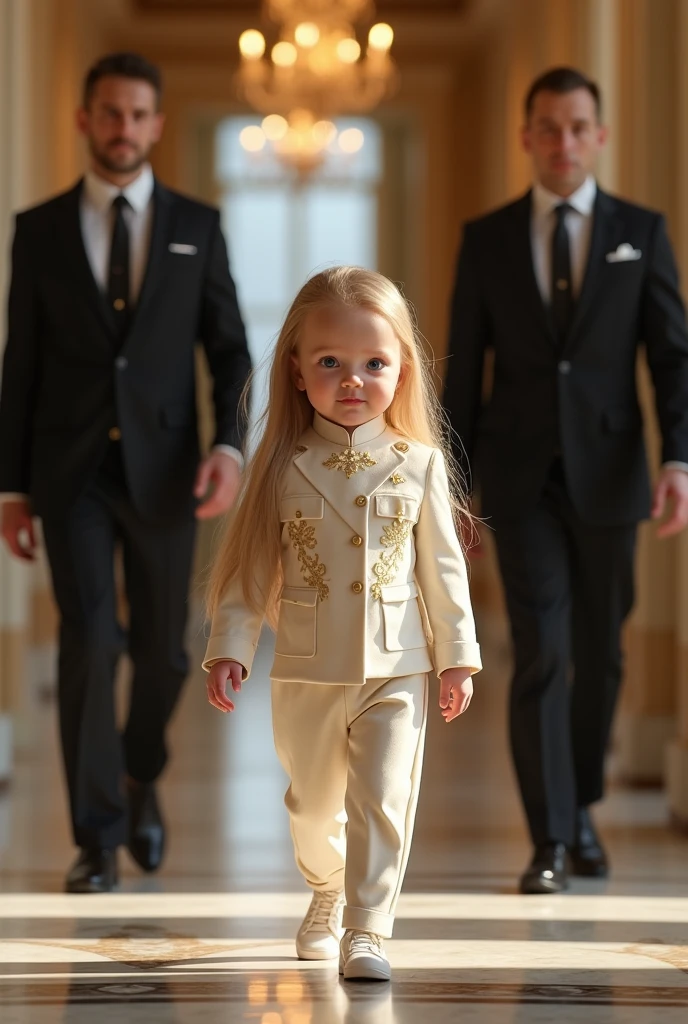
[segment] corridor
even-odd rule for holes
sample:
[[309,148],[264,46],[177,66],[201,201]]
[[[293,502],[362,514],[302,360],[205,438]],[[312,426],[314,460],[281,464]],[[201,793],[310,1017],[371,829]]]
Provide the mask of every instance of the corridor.
[[122,853],[122,892],[96,897],[67,897],[59,892],[72,852],[67,834],[52,705],[40,706],[36,742],[17,764],[16,780],[0,801],[0,1003],[3,1024],[88,1024],[252,1021],[261,1024],[435,1024],[448,1021],[627,1024],[660,1020],[668,1024],[685,1020],[688,1007],[688,852],[685,838],[668,830],[663,795],[653,790],[630,791],[615,787],[599,816],[615,870],[610,883],[577,881],[564,897],[517,897],[514,883],[529,853],[506,750],[505,711],[507,660],[500,643],[487,644],[486,662],[469,715],[448,727],[437,714],[431,720],[416,838],[394,938],[387,944],[394,972],[390,986],[340,982],[335,965],[298,962],[292,940],[309,899],[293,865],[283,794],[285,782],[271,744],[266,650],[233,718],[224,717],[207,706],[200,672],[191,678],[173,730],[173,760],[162,790],[173,841],[161,875],[144,879]]

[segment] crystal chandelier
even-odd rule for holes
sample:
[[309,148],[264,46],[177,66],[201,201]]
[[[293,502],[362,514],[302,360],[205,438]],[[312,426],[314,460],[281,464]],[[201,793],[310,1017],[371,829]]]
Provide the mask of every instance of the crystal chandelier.
[[[326,149],[337,137],[337,130],[331,119],[338,114],[362,113],[372,109],[393,90],[398,75],[389,54],[393,38],[393,29],[385,23],[373,24],[368,33],[365,53],[356,36],[355,23],[372,18],[375,5],[369,0],[264,0],[265,13],[278,27],[279,38],[267,53],[266,39],[260,31],[249,29],[238,39],[242,62],[236,76],[240,94],[254,109],[266,115],[261,125],[245,129],[240,140],[245,149],[258,151],[271,142],[280,159],[304,174],[322,162]],[[363,145],[363,133],[356,129],[349,129],[339,135],[338,144],[344,152],[354,152]]]

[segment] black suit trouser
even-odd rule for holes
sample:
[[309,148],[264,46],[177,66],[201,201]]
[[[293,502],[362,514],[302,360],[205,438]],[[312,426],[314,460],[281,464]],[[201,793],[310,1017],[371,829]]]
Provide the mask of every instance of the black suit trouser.
[[497,549],[511,627],[515,661],[510,700],[510,730],[512,754],[533,842],[559,841],[572,844],[576,807],[592,804],[603,796],[604,760],[622,674],[621,628],[633,604],[633,569],[637,525],[598,527],[584,523],[574,511],[560,459],[552,468],[537,507],[514,517],[492,517]]
[[[43,514],[43,532],[60,619],[58,687],[60,731],[75,843],[82,847],[112,848],[127,841],[125,774],[140,782],[154,782],[166,763],[165,729],[180,694],[188,666],[184,645],[189,581],[196,525],[192,519],[163,525],[143,522],[129,498],[118,445],[113,443],[93,484],[68,512]],[[129,711],[123,734],[117,729],[114,685],[118,658],[127,649],[133,665]],[[126,634],[118,622],[114,563],[117,546],[121,546],[129,620]]]

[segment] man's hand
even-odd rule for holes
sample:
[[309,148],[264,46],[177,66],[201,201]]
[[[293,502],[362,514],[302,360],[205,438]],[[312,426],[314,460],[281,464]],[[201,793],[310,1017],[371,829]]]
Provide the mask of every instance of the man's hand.
[[440,676],[440,695],[439,702],[442,716],[447,723],[465,712],[470,704],[473,693],[473,686],[470,668],[456,668],[446,669]]
[[194,496],[200,499],[206,497],[210,488],[211,492],[205,501],[195,510],[198,519],[209,519],[223,514],[233,505],[240,487],[241,473],[237,460],[230,455],[222,452],[212,452],[202,463],[198,471],[194,488]]
[[25,561],[34,561],[37,545],[30,503],[24,499],[15,499],[2,502],[0,506],[1,511],[0,518],[2,536],[10,551],[17,557]]
[[227,682],[231,680],[232,690],[237,693],[241,691],[241,684],[243,673],[243,666],[237,662],[229,660],[222,660],[213,664],[207,677],[207,693],[209,702],[220,711],[231,712],[236,708],[233,702],[227,697],[226,688]]
[[669,505],[670,511],[669,518],[657,528],[657,536],[662,539],[678,534],[688,525],[688,471],[676,468],[669,468],[662,471],[655,489],[654,498],[651,514],[654,520],[662,519]]

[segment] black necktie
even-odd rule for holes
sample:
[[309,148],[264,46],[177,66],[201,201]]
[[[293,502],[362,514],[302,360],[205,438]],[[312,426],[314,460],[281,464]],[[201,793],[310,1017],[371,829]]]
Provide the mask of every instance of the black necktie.
[[573,209],[568,203],[561,203],[555,209],[556,223],[552,241],[552,293],[551,306],[558,343],[562,346],[567,337],[571,324],[574,308],[571,272],[570,238],[566,225],[566,214]]
[[130,208],[126,198],[120,194],[112,201],[115,214],[108,277],[108,297],[116,323],[120,343],[124,340],[130,319],[129,248],[129,233],[124,214],[125,208]]

